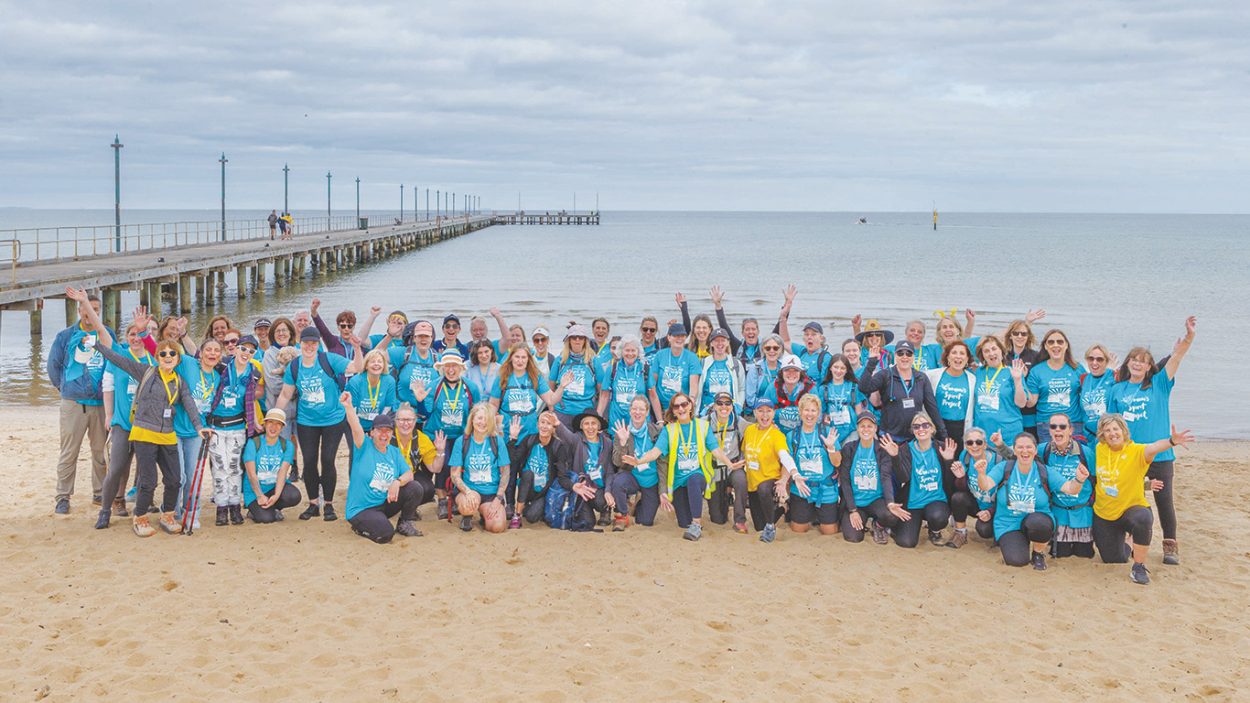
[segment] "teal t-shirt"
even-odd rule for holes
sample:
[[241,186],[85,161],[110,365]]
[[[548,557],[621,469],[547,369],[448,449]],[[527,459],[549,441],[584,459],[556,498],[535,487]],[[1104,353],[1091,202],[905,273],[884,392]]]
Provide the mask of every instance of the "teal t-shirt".
[[[319,360],[314,357],[311,367],[304,365],[304,360],[301,355],[291,362],[284,372],[283,380],[285,385],[296,385],[298,394],[297,412],[299,425],[319,427],[333,426],[345,420],[345,411],[338,401],[340,390],[336,379],[327,375]],[[330,352],[318,352],[326,355],[329,365],[337,376],[345,372],[350,362],[346,357]],[[298,385],[292,371],[299,364]]]
[[354,449],[345,509],[345,517],[349,520],[361,511],[384,504],[390,484],[411,470],[403,453],[397,446],[387,445],[385,451],[379,451],[371,438],[366,437],[363,446]]
[[[295,443],[288,439],[279,438],[275,443],[269,445],[267,436],[259,436],[245,441],[242,458],[244,463],[253,462],[257,479],[262,491],[265,495],[276,486],[277,479],[282,463],[292,464],[295,459]],[[243,505],[248,506],[258,498],[245,471],[242,481]]]

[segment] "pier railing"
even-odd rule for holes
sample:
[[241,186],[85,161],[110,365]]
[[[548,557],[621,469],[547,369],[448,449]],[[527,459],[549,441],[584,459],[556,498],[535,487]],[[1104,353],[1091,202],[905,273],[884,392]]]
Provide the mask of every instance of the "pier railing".
[[[269,226],[266,219],[226,221],[224,233],[221,221],[171,222],[121,225],[119,234],[117,225],[80,226],[0,230],[0,242],[16,241],[14,252],[15,265],[123,253],[264,238],[269,236]],[[355,216],[300,217],[293,220],[294,233],[355,230],[359,223]]]

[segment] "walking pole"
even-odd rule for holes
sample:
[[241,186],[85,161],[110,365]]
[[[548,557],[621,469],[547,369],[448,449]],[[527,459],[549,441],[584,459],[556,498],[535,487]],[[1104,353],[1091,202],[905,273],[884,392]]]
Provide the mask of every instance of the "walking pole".
[[187,498],[187,504],[184,508],[183,527],[182,534],[189,536],[193,533],[194,520],[198,512],[202,481],[205,467],[208,463],[209,449],[209,439],[204,439],[197,460]]

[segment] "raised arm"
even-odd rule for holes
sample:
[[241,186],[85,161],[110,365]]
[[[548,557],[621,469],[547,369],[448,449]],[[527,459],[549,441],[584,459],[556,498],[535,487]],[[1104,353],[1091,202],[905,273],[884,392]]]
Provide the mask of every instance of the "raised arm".
[[90,303],[86,291],[66,286],[66,296],[78,303],[79,310],[85,314],[99,337],[99,344],[111,348],[114,341],[108,329],[102,322],[98,314]]
[[356,413],[350,392],[344,391],[339,398],[339,403],[344,409],[346,416],[346,420],[352,433],[352,438],[353,444],[358,451],[362,446],[365,440],[365,432]]
[[1165,369],[1170,380],[1175,378],[1176,373],[1183,358],[1188,352],[1194,339],[1196,331],[1196,316],[1189,316],[1185,322],[1186,334],[1175,343],[1171,357],[1167,362]]
[[731,347],[731,354],[736,354],[741,346],[742,340],[738,338],[732,330],[731,326],[723,309],[723,302],[724,294],[720,287],[718,285],[711,287],[710,294],[714,307],[718,326],[723,329],[728,333]]
[[507,340],[509,336],[509,331],[508,326],[499,308],[497,307],[491,307],[488,313],[493,317],[497,324],[502,340]]
[[369,314],[365,321],[357,326],[355,333],[359,338],[367,341],[370,335],[370,332],[381,310],[381,306],[371,306]]
[[1174,425],[1172,425],[1170,436],[1144,446],[1144,454],[1145,460],[1148,464],[1159,454],[1172,448],[1179,446],[1184,447],[1195,440],[1190,430],[1177,431]]
[[789,353],[791,341],[788,325],[788,320],[794,299],[797,294],[797,289],[794,284],[790,284],[783,290],[784,302],[779,315],[777,329],[777,333],[782,338],[784,350]]

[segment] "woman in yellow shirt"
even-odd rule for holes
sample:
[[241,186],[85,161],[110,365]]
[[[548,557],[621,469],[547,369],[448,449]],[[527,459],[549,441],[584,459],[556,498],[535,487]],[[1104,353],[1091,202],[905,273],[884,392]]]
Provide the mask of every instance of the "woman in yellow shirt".
[[[1150,580],[1145,562],[1152,536],[1153,514],[1145,497],[1146,474],[1155,456],[1176,446],[1185,446],[1194,440],[1189,429],[1178,432],[1173,425],[1169,437],[1145,445],[1133,442],[1126,422],[1121,414],[1106,413],[1098,421],[1094,497],[1093,540],[1104,563],[1125,563],[1132,558],[1130,577],[1133,582],[1146,586]],[[1090,472],[1081,465],[1074,480],[1083,484],[1090,476]],[[1124,539],[1131,534],[1131,550]]]
[[797,472],[797,467],[792,457],[784,434],[773,424],[774,414],[773,401],[764,396],[758,400],[755,410],[755,423],[747,427],[743,434],[742,453],[745,462],[749,505],[753,522],[762,542],[771,543],[776,537],[776,515],[778,504],[786,501],[787,491],[785,482],[781,480],[783,467],[792,474]]

